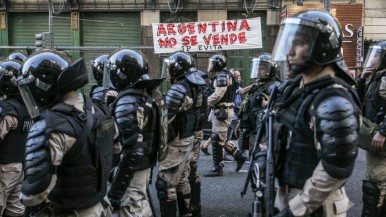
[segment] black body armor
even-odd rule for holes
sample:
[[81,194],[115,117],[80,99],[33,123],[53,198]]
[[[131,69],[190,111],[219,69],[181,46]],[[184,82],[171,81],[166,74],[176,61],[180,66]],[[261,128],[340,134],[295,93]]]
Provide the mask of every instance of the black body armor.
[[[25,164],[25,171],[26,179],[23,184],[22,188],[22,192],[27,195],[39,194],[46,189],[50,183],[52,174],[57,174],[57,181],[55,186],[48,197],[52,203],[54,208],[66,211],[72,211],[87,208],[94,205],[103,200],[107,190],[107,181],[112,163],[112,158],[113,142],[115,131],[114,122],[111,116],[107,115],[107,111],[95,104],[94,105],[95,114],[91,114],[92,104],[91,99],[85,97],[85,102],[86,112],[80,112],[70,105],[62,103],[56,105],[42,113],[42,120],[36,122],[30,130],[27,138]],[[64,155],[61,165],[57,166],[52,164],[50,147],[49,146],[49,140],[51,132],[60,132],[77,139],[75,143]]]
[[[386,100],[382,99],[379,94],[379,89],[382,81],[382,77],[386,75],[386,73],[384,69],[383,71],[377,72],[371,79],[368,87],[365,88],[361,94],[358,90],[358,95],[362,96],[363,108],[362,107],[363,116],[372,121],[373,123],[380,124],[384,121],[385,115],[386,113],[385,108],[386,104]],[[359,87],[361,82],[365,83],[365,80],[360,80],[362,81],[358,82]]]
[[[181,138],[185,138],[191,136],[193,136],[198,127],[198,123],[201,118],[201,107],[203,104],[203,97],[202,92],[200,87],[191,83],[185,79],[183,79],[175,83],[168,91],[166,97],[166,102],[168,110],[168,115],[169,119],[176,116],[174,120],[169,124],[168,134],[168,141],[173,141],[178,134]],[[193,104],[187,111],[183,112],[178,112],[183,102],[187,96],[191,97],[193,100]]]
[[[339,78],[324,77],[305,86],[301,89],[298,88],[301,77],[291,85],[297,85],[290,93],[284,96],[284,101],[280,106],[278,114],[278,121],[285,125],[288,130],[287,146],[285,152],[282,167],[278,173],[279,179],[290,186],[301,188],[304,186],[305,182],[312,174],[319,161],[321,160],[325,170],[331,176],[335,178],[347,178],[352,172],[357,154],[358,135],[359,123],[358,117],[359,113],[359,100],[352,88]],[[311,116],[315,117],[315,124],[318,129],[316,133],[320,148],[317,148],[314,139],[315,133],[310,127]],[[337,83],[341,85],[345,88],[336,88],[331,86]]]
[[[224,95],[221,99],[217,104],[219,104],[223,102],[230,103],[234,103],[234,102],[236,95],[236,80],[234,76],[228,71],[220,71],[222,72],[218,72],[218,73],[215,80],[217,88],[218,87],[227,87],[227,89]],[[232,82],[231,85],[228,81],[228,77],[229,75],[232,79]]]
[[33,122],[29,116],[26,108],[24,104],[16,98],[10,97],[0,101],[0,117],[2,120],[5,116],[9,115],[17,118],[18,122],[17,128],[9,131],[8,133],[1,142],[0,149],[0,164],[6,164],[19,162],[23,162],[24,158],[24,153],[27,135],[29,129]]

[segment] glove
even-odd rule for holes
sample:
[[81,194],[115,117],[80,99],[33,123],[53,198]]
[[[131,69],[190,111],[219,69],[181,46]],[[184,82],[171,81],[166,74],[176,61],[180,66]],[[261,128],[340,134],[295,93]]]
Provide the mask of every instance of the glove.
[[289,207],[286,207],[286,208],[282,210],[277,214],[273,217],[294,217],[294,216],[291,211]]

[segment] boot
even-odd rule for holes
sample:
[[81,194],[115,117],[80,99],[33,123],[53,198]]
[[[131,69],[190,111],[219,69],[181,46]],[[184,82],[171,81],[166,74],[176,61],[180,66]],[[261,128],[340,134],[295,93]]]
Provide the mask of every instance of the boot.
[[242,155],[240,151],[238,150],[236,150],[234,154],[234,158],[237,163],[237,165],[235,171],[237,172],[241,169],[245,162],[246,161],[246,157]]
[[362,196],[363,206],[362,213],[361,217],[376,217],[378,212],[378,210],[377,206],[379,201],[380,193],[380,192],[377,186],[374,182],[370,181],[364,180],[362,185],[363,197]]
[[186,200],[190,200],[190,194],[184,194],[181,192],[177,192],[177,201],[180,217],[191,216],[192,216],[189,206],[189,202],[186,202]]
[[208,150],[208,148],[201,147],[200,149],[201,151],[202,152],[207,156],[211,155]]
[[176,201],[172,200],[174,201],[160,201],[160,207],[161,217],[175,217],[177,212],[177,210]]
[[191,183],[191,194],[190,207],[192,214],[193,217],[201,217],[201,198],[200,200],[201,194],[201,183],[199,182],[194,182],[196,183]]
[[222,162],[223,158],[223,148],[216,142],[212,141],[212,149],[214,165],[212,167],[211,171],[203,176],[207,177],[211,177],[222,176],[223,174],[223,166],[221,162]]

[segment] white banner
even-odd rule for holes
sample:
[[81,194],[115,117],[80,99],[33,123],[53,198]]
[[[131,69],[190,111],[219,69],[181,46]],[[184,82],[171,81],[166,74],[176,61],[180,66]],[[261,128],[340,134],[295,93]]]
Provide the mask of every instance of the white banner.
[[154,47],[155,53],[171,53],[176,51],[195,52],[200,52],[222,50],[243,49],[262,48],[261,19],[259,18],[231,20],[213,21],[200,22],[178,23],[153,23],[152,26]]

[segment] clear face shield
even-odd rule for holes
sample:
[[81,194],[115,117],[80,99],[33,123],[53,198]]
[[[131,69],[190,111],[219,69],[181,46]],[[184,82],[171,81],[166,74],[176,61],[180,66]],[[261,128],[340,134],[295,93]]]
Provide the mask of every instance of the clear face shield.
[[38,117],[40,114],[39,108],[34,99],[32,95],[28,86],[28,84],[30,84],[34,85],[35,78],[31,75],[27,77],[20,76],[14,81],[16,85],[17,85],[24,102],[25,105],[29,114],[29,115],[32,119]]
[[260,80],[264,78],[268,78],[272,65],[272,63],[266,60],[264,60],[257,58],[253,58],[251,63],[251,67],[250,78],[253,79]]
[[171,78],[170,73],[170,69],[169,71],[171,63],[170,59],[166,58],[164,58],[163,61],[161,76],[161,78],[167,78],[167,80],[170,80]]
[[380,46],[374,45],[369,48],[366,59],[364,63],[364,68],[369,68],[375,71],[379,70],[386,51]]
[[[105,89],[109,89],[113,86],[111,82],[110,75],[110,69],[114,68],[110,65],[113,65],[109,62],[111,61],[106,61],[108,62],[104,62],[103,75],[103,80],[102,85]],[[115,67],[116,69],[116,66]]]
[[211,59],[212,58],[209,58],[207,72],[210,73],[214,73],[215,60]]
[[317,27],[315,23],[306,20],[302,20],[298,18],[286,18],[281,25],[275,44],[273,49],[272,60],[276,62],[287,62],[290,70],[292,66],[306,66],[307,61],[311,61],[311,56],[313,51],[314,43],[320,31]]

